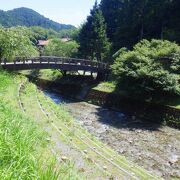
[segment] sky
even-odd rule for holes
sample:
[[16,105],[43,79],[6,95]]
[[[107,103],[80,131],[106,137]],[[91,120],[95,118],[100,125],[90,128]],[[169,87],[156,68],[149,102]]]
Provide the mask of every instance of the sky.
[[90,10],[93,6],[95,2],[95,0],[0,0],[0,9],[5,11],[20,7],[25,7],[30,8],[34,10],[48,18],[60,23],[67,24],[71,24],[76,26],[77,27],[78,26],[86,20],[87,15],[89,15],[90,11]]

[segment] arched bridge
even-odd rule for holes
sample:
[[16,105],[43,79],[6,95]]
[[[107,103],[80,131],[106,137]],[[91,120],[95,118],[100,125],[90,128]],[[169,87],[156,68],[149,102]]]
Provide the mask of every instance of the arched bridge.
[[98,73],[99,76],[105,76],[107,73],[108,69],[108,65],[105,63],[87,60],[83,59],[69,58],[60,57],[48,56],[43,56],[39,57],[27,58],[25,59],[21,58],[17,58],[12,62],[1,61],[1,64],[2,68],[9,70],[17,71],[18,70],[40,69],[59,69],[63,71],[80,71],[80,70],[84,71],[88,71],[92,73]]

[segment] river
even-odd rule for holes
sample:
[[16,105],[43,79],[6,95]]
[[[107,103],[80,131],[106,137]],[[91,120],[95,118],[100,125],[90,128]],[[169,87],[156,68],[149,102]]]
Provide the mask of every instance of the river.
[[59,94],[50,90],[43,90],[44,94],[49,97],[57,104],[63,103],[68,110],[74,118],[77,121],[91,133],[115,150],[120,154],[124,156],[129,160],[132,161],[148,170],[153,173],[162,177],[165,179],[169,179],[171,177],[176,177],[180,178],[180,131],[166,126],[161,127],[157,124],[149,122],[145,122],[122,112],[112,110],[104,108],[84,102],[78,101],[78,102],[70,100],[64,98]]

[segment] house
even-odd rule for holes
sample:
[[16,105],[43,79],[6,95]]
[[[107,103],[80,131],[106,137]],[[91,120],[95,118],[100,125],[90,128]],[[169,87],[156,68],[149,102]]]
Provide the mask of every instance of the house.
[[49,44],[49,40],[38,40],[38,42],[37,46],[42,47],[43,47]]

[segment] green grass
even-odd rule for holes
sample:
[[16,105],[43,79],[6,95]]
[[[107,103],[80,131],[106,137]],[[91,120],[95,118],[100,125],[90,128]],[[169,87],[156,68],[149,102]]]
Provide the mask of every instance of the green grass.
[[[47,127],[52,128],[51,130],[51,134],[56,134],[60,141],[77,150],[79,150],[79,141],[76,141],[76,147],[72,146],[72,142],[68,139],[72,137],[74,133],[71,131],[65,131],[65,130],[62,126],[62,124],[57,124],[57,127],[63,129],[63,133],[66,134],[67,138],[58,133],[57,130],[51,124],[52,121],[55,121],[55,119],[52,115],[49,121],[40,110],[40,109],[37,102],[36,95],[36,86],[30,83],[29,82],[26,86],[26,87],[22,96],[23,101],[26,108],[26,113],[30,116],[31,116],[35,119],[37,119],[41,126],[47,128]],[[81,157],[82,156],[86,162],[86,168],[87,166],[89,170],[93,168],[93,173],[87,172],[89,171],[82,172],[78,172],[79,176],[80,176],[82,180],[84,176],[88,179],[94,179],[97,177],[106,177],[106,174],[98,170],[94,165],[95,164],[91,164],[86,160],[86,156],[84,158],[80,152]],[[61,106],[58,110],[58,111],[61,115],[59,118],[60,123],[65,121],[70,127],[73,120],[69,113]],[[75,172],[76,166],[69,171],[69,173],[66,172],[63,177],[63,179],[68,176],[72,177],[69,179],[74,179],[77,175],[76,171],[81,171],[81,169],[77,169]],[[63,153],[59,152],[59,149],[55,149],[55,150],[60,157],[61,157]],[[69,154],[68,156],[73,165],[73,158],[71,153],[71,155]],[[41,93],[37,95],[44,99],[45,98],[43,94]],[[47,101],[42,100],[43,106],[46,105]],[[55,142],[51,141],[52,145],[52,147]],[[31,98],[31,104],[28,103]],[[56,106],[58,105],[53,104]],[[78,147],[78,149],[75,148]],[[84,169],[86,169],[85,166]],[[80,178],[76,178],[79,179],[81,179]]]
[[[91,147],[99,145],[99,151],[103,154],[108,158],[115,157],[113,161],[124,169],[128,171],[133,173],[142,179],[159,179],[150,175],[147,171],[142,168],[137,166],[133,163],[128,161],[125,157],[121,156],[106,145],[100,142],[100,141],[90,134],[82,127],[74,121],[72,117],[63,106],[58,106],[50,99],[45,97],[43,93],[37,93],[39,98],[40,98],[44,108],[51,114],[51,118],[48,120],[44,117],[38,106],[36,98],[36,86],[30,83],[28,83],[23,94],[23,101],[26,106],[27,110],[26,114],[36,120],[41,119],[41,124],[40,122],[41,127],[46,126],[50,127],[53,121],[59,129],[64,133],[66,137],[59,135],[59,138],[64,142],[68,144],[73,148],[77,149],[81,151],[88,149],[87,145],[83,144],[77,137],[78,136],[83,137],[87,137],[91,140],[85,140]],[[118,173],[118,177],[123,176],[123,172],[119,173],[117,169],[108,164],[105,160],[92,151],[88,151],[88,155],[83,157],[87,161],[85,161],[89,167],[94,168],[94,173],[88,174],[88,172],[83,173],[79,173],[81,178],[85,173],[86,177],[91,177],[88,179],[92,179],[96,177],[108,177],[103,174],[97,170],[93,163],[89,162],[88,158],[97,160],[101,165],[106,164],[106,165],[111,173],[116,175]],[[100,86],[96,89],[100,91],[113,92],[116,86],[115,82],[104,82],[99,85]],[[73,178],[77,176],[76,170],[72,167],[69,172],[68,176],[73,177]],[[51,111],[52,109],[58,118],[52,115]],[[54,127],[52,131],[57,131]],[[62,173],[60,177],[63,177]],[[69,129],[66,128],[68,125]],[[76,144],[74,145],[71,144]]]
[[21,71],[19,72],[25,75],[30,75],[35,77],[39,77],[37,78],[42,79],[50,81],[54,81],[59,78],[62,77],[62,73],[58,70],[55,70],[46,69],[42,70],[29,70]]
[[92,88],[99,91],[108,92],[106,93],[111,93],[115,91],[116,87],[116,82],[114,81],[106,81],[108,82],[103,82],[99,83],[96,87]]
[[175,99],[168,100],[164,100],[162,103],[163,105],[167,105],[175,108],[180,109],[180,98],[173,98]]
[[48,147],[49,146],[47,140],[48,135],[30,115],[23,113],[20,109],[18,105],[18,100],[17,96],[18,92],[18,87],[21,82],[26,80],[23,76],[19,76],[14,74],[10,74],[0,69],[0,179],[38,179],[47,180],[51,179],[54,180],[64,176],[65,171],[67,175],[74,174],[74,178],[78,176],[76,172],[72,166],[68,164],[62,164],[60,165],[50,151]]
[[[26,87],[22,96],[22,99],[26,108],[26,114],[28,114],[34,118],[40,120],[41,127],[47,127],[51,128],[52,133],[57,133],[57,129],[52,127],[51,121],[58,127],[61,131],[65,136],[63,136],[60,133],[58,137],[62,143],[68,144],[71,148],[75,149],[79,152],[83,152],[84,150],[88,150],[88,153],[86,155],[80,154],[84,160],[84,166],[85,172],[79,172],[79,168],[78,171],[81,177],[86,177],[86,179],[94,179],[100,177],[105,179],[110,178],[111,174],[116,177],[122,178],[127,176],[123,171],[119,171],[115,166],[109,164],[105,159],[98,155],[93,151],[89,149],[89,147],[80,140],[77,136],[81,137],[85,140],[87,144],[93,147],[95,146],[97,150],[107,158],[109,159],[113,158],[113,162],[117,164],[124,169],[131,173],[133,173],[137,176],[145,179],[152,178],[156,179],[156,177],[150,175],[147,171],[140,167],[138,167],[131,162],[127,161],[125,157],[121,156],[106,145],[102,143],[92,135],[88,133],[85,129],[75,122],[71,115],[67,112],[66,108],[62,105],[58,106],[49,98],[45,98],[44,94],[36,91],[36,86],[30,83],[27,83]],[[39,113],[39,109],[36,98],[36,94],[37,94],[42,103],[43,107],[51,116],[49,120],[45,118],[42,113]],[[108,168],[108,172],[101,172],[98,168],[93,162],[96,161],[100,167],[107,166]],[[71,178],[75,177],[74,173],[70,174]],[[92,171],[88,171],[88,169],[93,169],[93,173],[89,173]],[[55,116],[53,115],[52,110],[57,115]],[[28,102],[31,100],[31,103]]]

